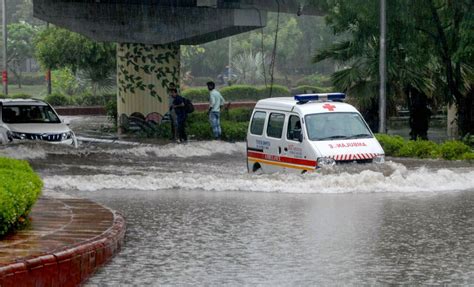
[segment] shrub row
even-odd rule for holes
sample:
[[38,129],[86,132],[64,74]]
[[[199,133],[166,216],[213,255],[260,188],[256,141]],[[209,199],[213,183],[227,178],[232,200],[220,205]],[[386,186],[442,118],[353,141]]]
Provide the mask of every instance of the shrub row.
[[[46,83],[45,76],[46,75],[35,73],[24,73],[21,77],[21,84],[24,85],[39,85],[44,84]],[[18,85],[18,78],[14,77],[13,73],[11,77],[9,75],[9,85]]]
[[423,140],[412,141],[410,140],[406,140],[399,136],[392,136],[384,134],[377,134],[376,136],[383,148],[387,156],[426,158],[440,158],[448,160],[474,160],[474,153],[469,146],[460,141],[452,141],[454,140],[447,141],[441,144],[437,144],[431,141]]
[[[242,109],[235,109],[223,111],[221,114],[222,139],[229,141],[240,141],[245,140],[247,132],[248,123],[252,110],[250,109]],[[198,140],[209,140],[213,139],[213,136],[208,116],[206,112],[195,112],[190,114],[187,120],[187,126],[186,130],[189,137]],[[169,122],[165,122],[160,125],[155,127],[151,126],[146,127],[146,129],[137,134],[140,136],[165,139],[169,139],[172,137],[170,124]]]
[[32,96],[27,94],[21,93],[17,93],[19,94],[15,94],[6,96],[4,94],[0,94],[0,98],[2,99],[9,98],[15,99],[22,98],[32,98]]
[[40,194],[43,184],[41,180],[26,161],[4,158],[0,158],[0,237],[23,221],[29,213],[33,205],[36,201]]
[[45,97],[45,101],[54,106],[66,106],[70,105],[83,106],[106,106],[108,102],[112,101],[116,101],[116,94],[108,94],[98,95],[84,94],[76,96],[71,97],[58,93],[54,93]]
[[291,89],[291,93],[294,95],[298,94],[311,93],[324,93],[333,92],[332,88],[322,87],[307,85],[303,85]]
[[[271,92],[271,97],[277,97],[290,96],[290,92],[287,88],[283,86],[275,85],[270,90],[270,87],[255,86],[247,85],[232,85],[234,86],[225,87],[219,90],[226,101],[242,101],[249,100],[253,101],[269,97]],[[207,102],[209,99],[209,91],[205,88],[191,88],[183,91],[182,94],[185,97],[190,99],[194,102]]]

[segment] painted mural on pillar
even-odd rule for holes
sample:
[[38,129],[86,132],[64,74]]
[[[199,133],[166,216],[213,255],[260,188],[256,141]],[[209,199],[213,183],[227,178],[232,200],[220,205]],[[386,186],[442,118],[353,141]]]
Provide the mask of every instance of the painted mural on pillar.
[[174,83],[179,86],[180,49],[179,45],[170,44],[164,45],[153,45],[124,43],[117,45],[117,70],[118,100],[117,105],[119,114],[121,118],[138,116],[144,119],[148,117],[144,115],[157,114],[163,116],[167,113],[169,108],[168,89],[170,83]]

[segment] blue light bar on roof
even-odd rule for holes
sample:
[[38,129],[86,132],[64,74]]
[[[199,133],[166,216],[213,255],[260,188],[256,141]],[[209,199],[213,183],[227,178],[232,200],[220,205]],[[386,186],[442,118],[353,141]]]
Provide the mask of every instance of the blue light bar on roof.
[[343,93],[320,93],[316,94],[306,94],[297,95],[293,98],[298,102],[319,101],[330,100],[334,101],[343,100],[345,99],[345,94]]

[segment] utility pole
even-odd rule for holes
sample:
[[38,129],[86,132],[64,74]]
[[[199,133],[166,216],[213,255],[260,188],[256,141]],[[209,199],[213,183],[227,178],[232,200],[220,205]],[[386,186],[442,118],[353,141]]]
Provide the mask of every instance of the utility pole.
[[229,48],[228,55],[228,84],[229,86],[233,83],[231,81],[232,69],[232,39],[230,35],[229,40],[229,45],[228,50]]
[[379,133],[386,133],[386,0],[380,0],[380,42],[379,65],[379,76],[380,80],[379,97]]
[[[51,95],[52,91],[51,74],[51,70],[49,67],[46,72],[45,79],[47,83],[47,94],[50,95]],[[49,29],[49,22],[47,22],[46,25],[47,29]]]
[[6,0],[2,0],[2,26],[3,34],[2,32],[3,38],[3,66],[2,77],[3,89],[3,93],[5,96],[8,95],[8,79],[7,48],[7,27],[6,10],[7,6],[6,4]]

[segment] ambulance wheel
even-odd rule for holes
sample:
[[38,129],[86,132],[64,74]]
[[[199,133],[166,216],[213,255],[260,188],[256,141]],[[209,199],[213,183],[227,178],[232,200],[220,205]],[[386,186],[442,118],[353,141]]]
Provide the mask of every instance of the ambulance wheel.
[[303,174],[307,173],[307,170],[302,170],[301,174]]
[[252,168],[252,172],[257,173],[255,172],[261,171],[262,168],[261,167],[260,162],[259,164],[258,162],[254,164]]

